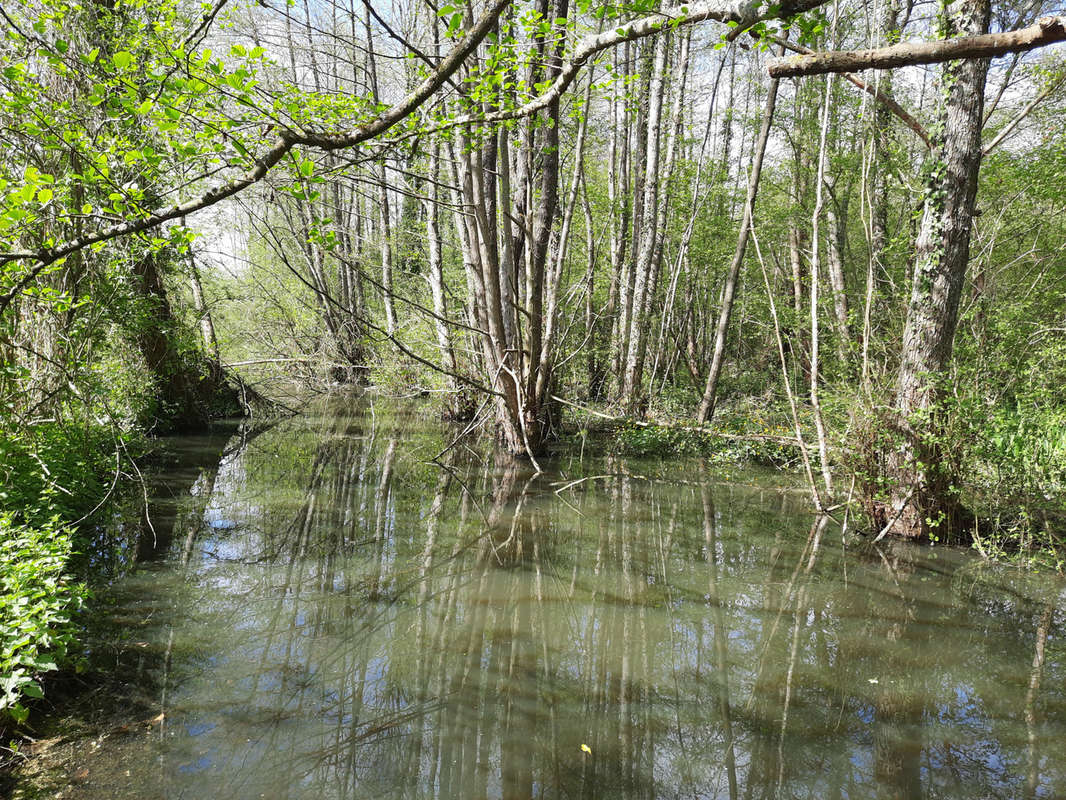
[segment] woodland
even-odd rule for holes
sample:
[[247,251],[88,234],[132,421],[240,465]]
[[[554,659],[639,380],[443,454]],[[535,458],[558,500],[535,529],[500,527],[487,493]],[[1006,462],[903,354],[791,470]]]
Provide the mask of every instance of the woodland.
[[854,513],[872,536],[970,544],[987,557],[1030,556],[1061,571],[1066,512],[1066,96],[1066,7],[1041,0],[901,0],[659,3],[654,0],[390,0],[21,0],[3,5],[0,68],[0,614],[6,621],[0,661],[0,712],[22,722],[43,674],[64,663],[85,593],[68,568],[80,533],[140,476],[139,460],[159,434],[203,428],[216,418],[287,413],[306,395],[354,389],[426,398],[465,435],[491,437],[500,451],[539,467],[560,439],[593,429],[607,446],[653,455],[724,450],[789,466],[801,475],[813,509]]

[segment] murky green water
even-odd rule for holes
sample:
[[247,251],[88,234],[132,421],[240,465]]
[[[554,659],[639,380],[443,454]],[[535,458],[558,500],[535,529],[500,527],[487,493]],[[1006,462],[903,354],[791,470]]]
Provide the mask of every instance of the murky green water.
[[155,478],[154,527],[139,549],[140,567],[113,587],[112,634],[97,654],[129,683],[131,726],[78,741],[63,796],[83,798],[679,798],[1066,797],[1066,595],[1060,582],[977,565],[966,552],[894,546],[844,548],[838,524],[813,521],[799,493],[771,488],[773,479],[718,472],[696,461],[664,464],[563,454],[541,475],[458,448],[442,458],[448,469],[425,463],[447,445],[447,433],[414,412],[352,406],[289,421],[247,442],[234,438],[221,458],[209,440],[178,441],[184,460]]

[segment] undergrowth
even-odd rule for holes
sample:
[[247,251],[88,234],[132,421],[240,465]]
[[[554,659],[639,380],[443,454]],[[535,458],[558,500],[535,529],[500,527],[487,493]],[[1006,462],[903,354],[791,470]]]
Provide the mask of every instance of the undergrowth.
[[69,578],[65,571],[73,550],[72,535],[54,518],[40,527],[15,523],[8,512],[0,515],[0,626],[0,730],[6,723],[24,724],[29,714],[25,699],[43,697],[40,676],[76,662],[77,625],[74,618],[85,598],[85,586]]
[[719,415],[713,427],[702,428],[664,424],[646,424],[622,423],[614,433],[614,448],[622,454],[640,457],[700,456],[716,464],[738,464],[751,463],[785,469],[792,468],[798,463],[799,455],[797,447],[791,436],[791,429],[770,415],[749,410]]
[[75,617],[86,597],[86,587],[71,576],[71,562],[77,548],[75,526],[103,506],[116,481],[116,450],[122,451],[109,430],[92,424],[70,425],[49,422],[30,427],[0,429],[0,731],[27,722],[30,701],[42,697],[41,677],[62,668],[76,666],[78,627]]

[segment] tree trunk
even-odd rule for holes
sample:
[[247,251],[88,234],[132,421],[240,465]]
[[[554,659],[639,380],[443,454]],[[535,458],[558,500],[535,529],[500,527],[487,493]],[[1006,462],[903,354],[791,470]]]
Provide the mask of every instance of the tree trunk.
[[655,251],[660,194],[659,157],[664,81],[668,42],[668,36],[662,35],[656,38],[653,71],[649,82],[644,163],[643,195],[641,205],[640,237],[637,254],[633,268],[633,289],[629,312],[629,329],[621,394],[621,398],[628,414],[638,417],[643,417],[642,377],[647,324],[644,313],[646,295],[656,289],[650,283]]
[[697,422],[702,424],[710,420],[713,415],[720,373],[724,359],[727,335],[739,276],[750,234],[755,203],[757,197],[762,165],[773,119],[779,82],[773,78],[769,83],[762,124],[755,150],[748,183],[747,195],[743,211],[741,226],[733,258],[727,276],[715,336],[713,355],[703,395],[697,414]]
[[845,274],[845,254],[847,200],[834,197],[826,204],[827,232],[827,255],[828,269],[833,298],[835,330],[839,354],[842,362],[846,359],[850,347],[849,306]]
[[[624,302],[622,286],[628,239],[629,203],[629,166],[627,145],[630,115],[624,92],[619,85],[620,80],[616,78],[612,83],[611,114],[611,133],[609,146],[607,183],[610,241],[610,255],[611,271],[604,325],[610,326],[609,334],[611,347],[611,368],[616,376],[621,370],[619,329],[621,324],[620,305]],[[621,74],[623,67],[628,67],[630,45],[628,41],[621,50],[615,49],[613,68],[616,75]],[[607,394],[606,375],[595,397],[600,400]]]
[[157,431],[197,429],[216,417],[241,414],[241,408],[236,389],[226,382],[222,370],[204,359],[194,362],[176,346],[179,323],[174,317],[163,281],[159,261],[161,253],[147,253],[135,263],[136,289],[147,310],[146,318],[133,328],[137,344],[147,367],[155,378],[159,406],[155,411],[154,425]]
[[[950,362],[962,288],[967,266],[981,154],[981,131],[988,59],[977,59],[945,65],[940,82],[947,95],[925,198],[920,230],[916,244],[915,268],[897,382],[895,408],[903,441],[888,458],[889,477],[894,480],[890,509],[881,511],[890,518],[890,532],[910,539],[941,533],[955,533],[963,513],[944,462],[938,432],[942,427],[937,406],[943,391],[942,383]],[[945,24],[948,35],[981,34],[988,30],[990,13],[988,0],[957,0],[947,5]]]
[[[386,333],[391,337],[397,334],[397,320],[393,295],[393,272],[392,229],[385,157],[380,157],[377,161],[377,178],[379,194],[381,233],[381,266],[383,303],[386,323]],[[365,8],[364,24],[367,41],[367,71],[371,98],[376,105],[379,101],[379,91],[374,43],[370,15],[369,3]]]

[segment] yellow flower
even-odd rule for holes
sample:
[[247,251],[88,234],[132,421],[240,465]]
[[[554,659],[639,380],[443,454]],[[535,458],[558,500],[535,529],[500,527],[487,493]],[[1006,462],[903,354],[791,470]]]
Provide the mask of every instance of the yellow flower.
[[581,749],[584,753],[591,754],[591,748],[586,744],[581,744]]

